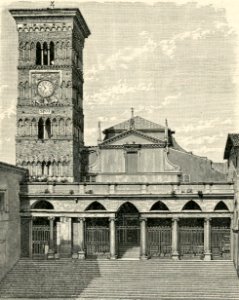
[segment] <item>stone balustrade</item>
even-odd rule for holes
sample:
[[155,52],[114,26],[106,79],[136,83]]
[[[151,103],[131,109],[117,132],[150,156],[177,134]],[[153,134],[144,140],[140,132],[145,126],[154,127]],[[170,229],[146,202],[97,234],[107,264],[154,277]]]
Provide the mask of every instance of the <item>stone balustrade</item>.
[[142,194],[153,195],[161,194],[176,197],[180,195],[187,194],[197,195],[203,197],[203,195],[218,194],[229,194],[233,193],[234,186],[230,183],[192,183],[188,184],[184,183],[155,183],[151,184],[129,183],[69,183],[29,183],[21,186],[21,193],[36,194],[36,195],[41,194],[68,195],[123,195],[127,194],[134,195],[138,195]]

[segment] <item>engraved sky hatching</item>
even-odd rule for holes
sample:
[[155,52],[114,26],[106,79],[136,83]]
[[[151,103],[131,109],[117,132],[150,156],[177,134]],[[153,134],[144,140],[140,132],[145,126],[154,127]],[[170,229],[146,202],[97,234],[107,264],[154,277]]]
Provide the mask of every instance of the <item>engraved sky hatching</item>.
[[[176,131],[177,142],[187,150],[221,162],[227,133],[238,131],[237,76],[237,28],[232,21],[239,10],[239,4],[232,8],[234,1],[230,1],[230,6],[221,0],[221,6],[208,5],[205,1],[190,3],[161,2],[152,4],[123,2],[104,3],[100,2],[55,2],[55,7],[79,7],[92,33],[86,41],[84,52],[84,76],[85,80],[84,91],[85,145],[96,145],[98,132],[97,121],[101,120],[103,129],[124,121],[131,117],[130,108],[134,106],[134,114],[163,125],[167,117],[170,129]],[[1,90],[0,113],[0,160],[14,163],[15,159],[14,141],[16,130],[16,121],[15,110],[17,95],[17,34],[14,22],[7,10],[11,8],[44,8],[50,5],[50,0],[32,4],[32,2],[16,2],[6,1],[1,4],[3,10],[1,30]]]

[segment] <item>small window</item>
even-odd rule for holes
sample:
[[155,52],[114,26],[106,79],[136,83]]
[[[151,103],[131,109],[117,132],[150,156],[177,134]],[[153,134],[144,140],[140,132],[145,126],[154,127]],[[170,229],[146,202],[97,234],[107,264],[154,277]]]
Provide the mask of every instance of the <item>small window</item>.
[[37,41],[36,48],[36,65],[41,65],[41,44],[38,42]]
[[44,42],[43,45],[43,63],[44,65],[48,65],[48,46],[46,42]]
[[54,65],[54,43],[52,42],[50,42],[50,65]]
[[5,193],[4,192],[0,192],[0,212],[4,212],[5,210]]
[[126,154],[126,172],[129,173],[136,173],[138,170],[138,155],[137,151],[128,151]]
[[40,118],[38,122],[38,138],[40,139],[44,139],[44,123],[42,118]]

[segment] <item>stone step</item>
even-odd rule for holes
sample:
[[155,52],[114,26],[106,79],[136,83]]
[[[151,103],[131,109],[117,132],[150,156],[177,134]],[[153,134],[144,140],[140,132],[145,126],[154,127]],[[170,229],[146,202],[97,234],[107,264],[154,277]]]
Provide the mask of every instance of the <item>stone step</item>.
[[33,298],[43,298],[47,299],[57,297],[63,299],[73,298],[80,299],[116,299],[120,300],[133,299],[137,300],[162,299],[191,299],[202,300],[216,299],[220,300],[239,299],[239,283],[232,261],[209,262],[199,261],[168,261],[154,260],[142,261],[120,260],[111,261],[109,260],[103,260],[81,261],[69,259],[54,260],[56,261],[30,260],[20,260],[16,265],[0,284],[0,289],[1,299],[14,298],[28,299]]

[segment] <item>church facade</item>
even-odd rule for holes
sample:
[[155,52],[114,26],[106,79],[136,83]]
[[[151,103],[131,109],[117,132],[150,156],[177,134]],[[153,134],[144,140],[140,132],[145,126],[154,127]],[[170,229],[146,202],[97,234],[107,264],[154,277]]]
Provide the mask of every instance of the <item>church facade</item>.
[[84,146],[83,77],[83,51],[85,39],[90,35],[90,31],[83,17],[78,9],[19,9],[10,11],[16,22],[19,39],[18,87],[16,153],[17,165],[29,171],[29,181],[21,185],[21,257],[57,258],[70,257],[81,259],[94,258],[117,259],[121,258],[196,259],[208,260],[215,259],[233,259],[237,252],[236,238],[238,234],[238,217],[235,213],[235,193],[234,178],[228,180],[227,171],[224,165],[215,164],[206,158],[197,156],[184,150],[176,141],[173,130],[168,127],[167,123],[160,125],[133,114],[130,119],[104,130],[102,140],[100,132],[97,146]]

